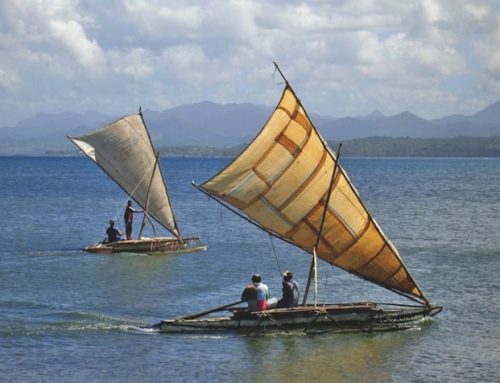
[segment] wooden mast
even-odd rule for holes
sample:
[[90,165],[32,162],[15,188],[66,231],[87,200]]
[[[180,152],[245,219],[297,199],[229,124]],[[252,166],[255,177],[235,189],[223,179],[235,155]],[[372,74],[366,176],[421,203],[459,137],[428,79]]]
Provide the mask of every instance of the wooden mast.
[[281,76],[285,82],[287,86],[288,84],[289,86],[289,82],[288,81],[280,69],[276,62],[273,61],[273,63],[275,67],[275,68]]
[[140,240],[142,236],[143,230],[145,226],[145,222],[147,217],[148,217],[148,213],[150,197],[150,193],[152,184],[156,170],[157,166],[158,167],[159,154],[157,151],[154,166],[152,172],[151,179],[150,179],[147,191],[147,195],[146,204],[140,230],[138,238]]
[[317,302],[317,293],[318,295],[317,286],[317,250],[319,247],[324,224],[326,217],[326,213],[328,209],[328,204],[332,193],[335,180],[337,172],[342,144],[340,143],[337,151],[337,155],[327,195],[325,202],[320,226],[316,242],[313,248],[313,257],[310,268],[309,272],[303,300],[303,305],[306,305],[311,281],[314,273],[315,288],[314,286],[314,305],[316,308]]
[[[163,175],[160,162],[159,161],[159,152],[154,148],[151,137],[142,113],[142,109],[143,108],[139,107],[139,114],[140,116],[148,136],[151,147],[157,158],[156,163],[155,169],[157,167],[163,181],[165,190],[168,197],[168,190],[167,185],[165,182],[165,178]],[[175,229],[177,233],[176,234],[171,230],[165,226],[163,226],[173,234],[182,242],[182,239],[180,231],[177,225],[177,222],[175,218],[174,212],[171,205],[170,196],[168,202],[172,216]],[[149,196],[149,190],[148,193]]]

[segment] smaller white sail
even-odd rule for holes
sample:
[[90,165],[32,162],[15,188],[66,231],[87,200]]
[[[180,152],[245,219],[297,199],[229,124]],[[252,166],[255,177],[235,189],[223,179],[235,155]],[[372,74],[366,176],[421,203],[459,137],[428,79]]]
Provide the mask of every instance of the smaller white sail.
[[[89,134],[77,137],[69,137],[69,139],[97,164],[144,209],[148,204],[148,214],[178,238],[180,235],[171,206],[166,185],[159,164],[156,160],[156,154],[148,132],[141,114],[135,114],[124,117]],[[148,202],[148,188],[150,188],[149,203]],[[155,163],[159,167],[154,171]]]

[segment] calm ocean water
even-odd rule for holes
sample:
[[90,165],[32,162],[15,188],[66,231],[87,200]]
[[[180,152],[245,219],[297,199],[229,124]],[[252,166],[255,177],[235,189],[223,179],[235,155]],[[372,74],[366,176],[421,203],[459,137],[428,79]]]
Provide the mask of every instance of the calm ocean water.
[[[203,181],[227,164],[227,159],[162,159],[162,163],[179,225],[184,235],[197,234],[210,246],[208,252],[175,256],[97,255],[80,252],[82,247],[101,238],[109,219],[115,217],[123,229],[121,215],[127,196],[86,158],[0,158],[0,211],[3,218],[0,239],[0,382],[154,382],[158,381],[259,382],[500,382],[500,159],[343,159],[343,164],[371,212],[399,250],[408,268],[433,303],[444,306],[444,311],[432,321],[415,330],[383,334],[248,337],[228,335],[164,335],[140,328],[165,319],[235,301],[252,273],[260,272],[276,296],[280,294],[280,281],[273,243],[281,269],[293,269],[299,282],[304,283],[309,265],[309,255],[269,237],[191,187],[190,180]],[[319,273],[320,301],[409,301],[322,263]]]

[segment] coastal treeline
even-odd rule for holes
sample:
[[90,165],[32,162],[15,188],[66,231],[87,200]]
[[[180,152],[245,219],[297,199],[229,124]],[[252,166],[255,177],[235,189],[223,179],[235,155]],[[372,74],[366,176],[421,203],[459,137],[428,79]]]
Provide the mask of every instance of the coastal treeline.
[[[452,138],[434,139],[427,139],[404,137],[374,137],[346,140],[342,142],[342,155],[348,157],[500,157],[500,136],[488,137],[472,137],[462,136]],[[232,147],[188,146],[166,146],[157,148],[161,156],[166,157],[235,157],[247,146],[243,144]],[[46,151],[45,154],[51,156],[59,156],[78,155],[77,151]],[[328,141],[329,146],[335,150],[338,146],[338,141]]]
[[[463,136],[454,138],[440,139],[427,139],[403,137],[374,137],[348,140],[343,142],[342,153],[345,156],[374,157],[500,157],[500,136],[492,137],[470,137]],[[329,144],[332,148],[337,148],[338,142],[330,141]]]

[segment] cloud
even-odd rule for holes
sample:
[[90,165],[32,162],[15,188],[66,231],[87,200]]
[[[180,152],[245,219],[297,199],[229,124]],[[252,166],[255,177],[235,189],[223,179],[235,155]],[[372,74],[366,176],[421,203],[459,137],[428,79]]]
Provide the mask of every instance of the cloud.
[[142,80],[154,74],[153,64],[150,55],[148,51],[142,48],[134,48],[127,52],[109,52],[109,61],[113,64],[110,64],[113,71],[130,77],[135,80]]
[[310,111],[331,115],[366,114],[377,108],[386,114],[409,110],[424,117],[436,117],[453,113],[471,113],[499,98],[500,84],[500,7],[494,0],[462,1],[459,6],[454,0],[418,0],[403,2],[392,0],[303,1],[197,0],[111,0],[107,2],[67,0],[41,0],[28,4],[20,0],[5,0],[0,3],[0,112],[4,119],[0,125],[14,122],[40,111],[76,111],[97,110],[114,115],[127,113],[130,106],[157,108],[207,100],[223,103],[246,102],[273,105],[279,96],[279,89],[272,83],[273,59],[278,62]]
[[1,36],[10,41],[9,52],[3,51],[7,56],[15,56],[22,52],[30,52],[32,56],[49,54],[57,56],[59,60],[73,60],[87,71],[100,72],[104,65],[104,56],[96,40],[91,40],[87,38],[83,23],[91,24],[91,18],[78,12],[77,6],[79,2],[66,0],[39,1],[30,3],[15,0],[3,2],[1,23],[6,27]]
[[104,69],[105,61],[99,44],[94,40],[88,40],[82,27],[80,24],[73,20],[65,21],[55,19],[50,22],[51,31],[55,41],[59,41],[68,51],[80,65],[94,72],[100,72]]
[[7,70],[9,69],[4,69],[0,67],[0,90],[7,91],[15,89],[16,84],[19,82],[19,77],[18,79],[17,73]]
[[130,20],[138,26],[138,28],[152,36],[161,36],[167,33],[174,33],[179,37],[183,37],[196,30],[202,21],[201,6],[196,4],[191,5],[185,2],[176,2],[174,1],[166,3],[162,1],[124,0],[124,10],[131,16]]

